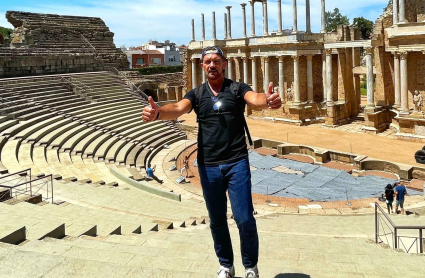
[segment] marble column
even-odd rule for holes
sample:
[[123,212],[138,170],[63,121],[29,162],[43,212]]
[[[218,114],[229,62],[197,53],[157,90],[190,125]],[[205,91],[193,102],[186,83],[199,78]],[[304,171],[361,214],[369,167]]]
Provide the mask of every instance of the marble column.
[[228,78],[232,80],[233,80],[233,58],[228,58],[227,64]]
[[243,62],[243,82],[247,84],[248,84],[249,80],[247,79],[249,79],[248,74],[248,58],[246,57],[244,57],[242,58]]
[[226,40],[228,38],[228,34],[227,21],[227,15],[228,14],[224,13],[224,39]]
[[306,33],[310,34],[311,32],[311,25],[310,8],[310,0],[306,0]]
[[313,56],[311,55],[307,55],[307,83],[308,101],[310,103],[312,103],[314,98],[313,93],[313,71],[312,62]]
[[255,92],[258,92],[257,72],[256,59],[256,57],[251,57],[252,68],[251,72],[252,76],[252,87]]
[[192,64],[192,89],[196,88],[197,86],[197,62],[196,64],[197,59],[196,58],[192,58],[191,60]]
[[374,86],[373,65],[373,57],[372,59],[373,48],[368,46],[365,50],[365,55],[367,71],[367,107],[375,107],[374,96]]
[[269,57],[263,57],[264,61],[264,82],[263,87],[264,85],[264,91],[265,93],[268,92],[268,88],[270,81],[270,76]]
[[204,42],[205,38],[205,26],[204,15],[202,12],[201,17],[202,33],[202,39]]
[[255,2],[256,1],[253,0],[249,1],[249,2],[251,6],[251,37],[255,37],[256,36],[255,31],[255,11],[254,6]]
[[263,0],[263,17],[264,15],[263,22],[263,36],[267,36],[269,35],[268,30],[268,13],[267,4],[267,0]]
[[325,4],[325,0],[321,0],[321,33],[326,33],[326,20],[325,13],[326,15]]
[[393,25],[396,25],[398,22],[398,0],[393,0]]
[[405,14],[406,9],[405,4],[405,0],[399,0],[399,19],[398,23],[407,23],[406,16],[406,12]]
[[212,39],[215,40],[217,39],[216,34],[216,21],[215,12],[212,12],[212,25],[213,23],[212,30]]
[[284,34],[283,33],[282,28],[282,15],[281,0],[277,0],[278,8],[278,30],[277,34],[280,35]]
[[407,64],[408,52],[400,52],[400,77],[401,97],[401,104],[400,113],[403,114],[409,114],[410,110],[409,111],[409,106],[408,99],[409,101],[408,94],[408,71]]
[[332,49],[326,49],[326,83],[327,101],[327,105],[329,106],[333,105],[333,84],[332,75],[333,77],[332,70]]
[[297,55],[293,56],[292,57],[294,61],[294,91],[293,96],[294,94],[294,100],[293,105],[298,106],[300,105],[301,101],[300,87],[299,70],[299,56]]
[[323,92],[323,102],[326,103],[327,99],[327,89],[326,82],[327,78],[326,65],[326,53],[322,54],[322,74]]
[[231,30],[231,13],[230,8],[231,10],[232,6],[226,6],[227,12],[227,16],[228,22],[227,27],[228,39],[232,39]]
[[246,3],[242,3],[241,5],[242,7],[243,23],[243,38],[246,38],[247,37],[246,22],[246,8],[245,8],[247,4]]
[[194,19],[192,19],[192,40],[190,41],[195,41],[195,26]]
[[292,34],[296,34],[298,33],[297,22],[297,4],[296,0],[293,0],[293,30]]
[[399,107],[400,109],[401,100],[400,81],[400,57],[399,53],[395,52],[393,53],[394,57],[394,89],[395,99],[394,108],[398,109]]
[[284,56],[280,56],[278,57],[279,61],[278,69],[279,71],[279,95],[281,98],[283,102],[284,100],[284,64]]

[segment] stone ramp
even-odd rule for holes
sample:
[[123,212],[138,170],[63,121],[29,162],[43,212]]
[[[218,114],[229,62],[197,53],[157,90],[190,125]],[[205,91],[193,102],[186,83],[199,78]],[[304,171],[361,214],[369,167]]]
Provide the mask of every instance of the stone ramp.
[[[32,276],[55,277],[59,275],[66,277],[78,276],[91,277],[156,277],[216,277],[215,272],[218,268],[218,262],[214,254],[212,241],[209,229],[179,229],[146,234],[121,236],[115,235],[97,238],[83,236],[79,238],[68,237],[61,240],[47,238],[41,241],[34,240],[20,246],[0,244],[0,264],[3,274],[12,275],[7,277],[24,277],[32,271]],[[373,219],[373,215],[357,216],[352,223],[353,217],[276,215],[270,219],[257,218],[260,242],[260,255],[259,266],[261,277],[383,277],[420,277],[425,261],[425,256],[414,256],[381,247],[372,242],[367,219]],[[238,231],[233,221],[229,220],[235,258],[235,264],[237,277],[242,277],[243,271],[239,251]],[[320,231],[336,222],[334,235]],[[350,231],[350,227],[356,227],[360,233],[356,235]],[[268,229],[270,222],[276,223],[276,228]],[[293,222],[293,228],[286,229],[286,224]],[[20,261],[20,267],[16,268],[16,261]],[[111,271],[105,275],[104,269]],[[402,268],[393,266],[403,264]],[[33,267],[36,260],[38,267]],[[299,218],[303,219],[297,225]]]

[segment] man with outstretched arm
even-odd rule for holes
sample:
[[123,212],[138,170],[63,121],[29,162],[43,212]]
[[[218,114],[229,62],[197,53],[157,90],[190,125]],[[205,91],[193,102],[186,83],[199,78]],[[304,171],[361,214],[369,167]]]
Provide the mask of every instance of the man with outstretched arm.
[[220,47],[206,47],[202,53],[201,67],[207,76],[208,81],[196,88],[189,91],[181,101],[158,108],[149,96],[150,105],[144,108],[142,117],[145,122],[157,120],[172,120],[194,109],[197,116],[199,126],[198,137],[198,169],[204,197],[210,220],[210,225],[215,251],[221,266],[217,273],[217,278],[233,278],[235,274],[233,250],[227,220],[227,202],[226,191],[228,191],[234,219],[239,230],[242,261],[245,268],[244,278],[259,278],[257,265],[259,248],[258,237],[251,192],[251,177],[245,133],[245,120],[244,115],[245,103],[256,109],[277,109],[281,107],[281,100],[278,94],[273,92],[273,83],[269,84],[268,92],[264,94],[254,92],[247,84],[235,82],[224,77],[224,72],[227,62]]

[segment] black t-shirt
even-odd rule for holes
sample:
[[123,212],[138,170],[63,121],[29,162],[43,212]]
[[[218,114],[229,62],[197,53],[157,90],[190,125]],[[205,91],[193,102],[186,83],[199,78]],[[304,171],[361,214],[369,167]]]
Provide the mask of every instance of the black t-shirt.
[[[196,89],[193,89],[186,94],[184,98],[190,100],[193,108],[199,103],[198,116],[199,123],[198,142],[198,163],[207,166],[216,166],[225,163],[231,163],[239,160],[247,156],[247,148],[243,121],[245,104],[244,97],[247,91],[252,91],[250,86],[244,83],[239,83],[239,98],[237,99],[235,94],[230,87],[233,81],[225,78],[221,91],[218,95],[218,101],[214,102],[213,99],[214,96],[207,82],[201,85],[200,98],[198,103],[195,95]],[[213,109],[213,105],[219,101],[221,104],[219,111]]]

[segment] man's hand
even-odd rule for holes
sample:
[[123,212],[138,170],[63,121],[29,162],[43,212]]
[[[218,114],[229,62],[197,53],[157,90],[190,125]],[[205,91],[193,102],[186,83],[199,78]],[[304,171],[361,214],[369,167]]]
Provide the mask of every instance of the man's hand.
[[273,82],[270,82],[269,84],[268,91],[266,94],[266,99],[267,105],[269,108],[270,109],[278,109],[281,107],[282,103],[282,101],[278,93],[274,92],[273,91]]
[[156,120],[158,116],[159,110],[159,109],[154,102],[151,96],[149,96],[148,99],[150,105],[145,107],[142,112],[142,118],[144,122],[151,122]]

